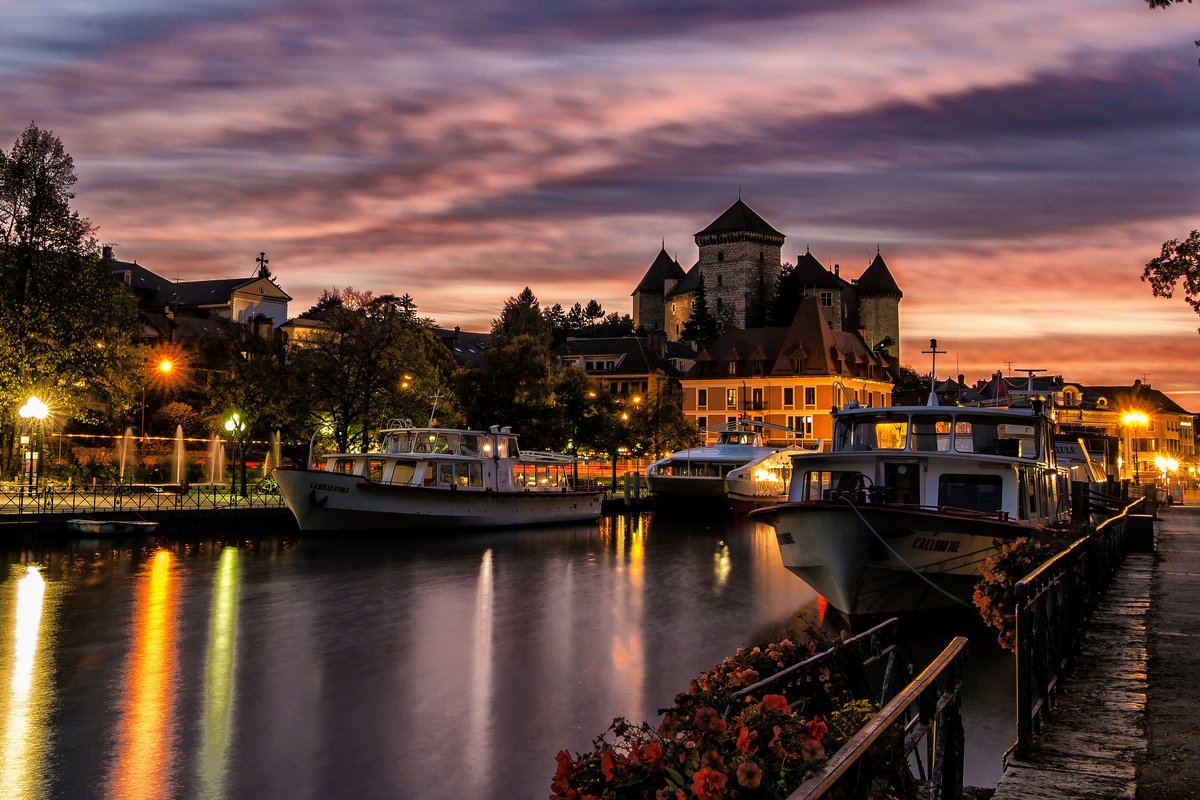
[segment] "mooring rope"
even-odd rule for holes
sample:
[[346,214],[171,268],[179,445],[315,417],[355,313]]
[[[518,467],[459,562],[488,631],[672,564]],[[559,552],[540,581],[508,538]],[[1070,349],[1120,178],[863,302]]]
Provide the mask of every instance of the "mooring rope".
[[865,518],[849,497],[843,495],[842,499],[855,513],[866,527],[893,556],[933,589],[950,599],[955,603],[967,608],[974,607],[939,586],[914,567],[901,556],[887,542],[871,525]]

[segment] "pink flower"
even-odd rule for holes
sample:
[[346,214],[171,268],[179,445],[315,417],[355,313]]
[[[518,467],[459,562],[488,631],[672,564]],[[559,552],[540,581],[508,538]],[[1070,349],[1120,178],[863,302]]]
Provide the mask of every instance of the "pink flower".
[[824,757],[825,751],[823,746],[820,741],[813,739],[806,739],[801,747],[801,757],[806,762],[814,761]]

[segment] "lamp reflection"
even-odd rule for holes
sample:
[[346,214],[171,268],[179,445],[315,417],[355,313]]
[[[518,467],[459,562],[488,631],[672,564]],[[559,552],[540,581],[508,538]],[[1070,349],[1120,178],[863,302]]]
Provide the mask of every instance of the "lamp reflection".
[[490,773],[488,769],[490,744],[494,738],[490,735],[490,711],[492,707],[493,669],[493,632],[494,582],[493,551],[489,548],[483,554],[480,566],[477,589],[471,693],[471,704],[468,734],[468,751],[481,756],[468,760],[472,773],[472,779],[480,794],[484,793]]
[[202,748],[200,752],[199,777],[199,798],[221,798],[226,796],[225,787],[228,772],[231,723],[234,701],[234,683],[240,579],[240,550],[230,545],[222,550],[215,577],[206,662]]
[[619,684],[628,692],[625,707],[631,710],[641,708],[644,704],[645,673],[646,669],[643,643],[645,610],[644,605],[645,540],[640,517],[625,515],[617,519],[615,535],[617,563],[612,597],[613,623],[613,648],[612,653],[614,672]]
[[4,787],[6,798],[30,798],[44,796],[41,783],[49,729],[45,722],[48,703],[44,691],[35,692],[34,679],[44,605],[45,583],[38,569],[32,565],[18,583],[12,653],[10,690],[5,715],[5,734],[3,742],[3,757],[0,761],[0,787]]
[[170,727],[175,654],[174,627],[175,598],[171,572],[173,557],[170,551],[158,550],[153,557],[148,580],[144,580],[138,592],[132,659],[127,678],[122,717],[116,745],[116,757],[110,774],[111,796],[120,800],[167,797],[171,795],[168,781],[173,772],[173,736]]

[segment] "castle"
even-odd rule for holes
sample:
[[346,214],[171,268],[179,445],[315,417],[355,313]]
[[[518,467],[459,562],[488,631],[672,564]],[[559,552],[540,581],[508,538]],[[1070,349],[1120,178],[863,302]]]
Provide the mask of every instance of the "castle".
[[687,272],[662,248],[632,293],[634,325],[649,335],[661,330],[669,341],[679,341],[702,287],[709,312],[728,329],[758,329],[770,325],[769,310],[779,291],[815,298],[831,328],[836,331],[859,332],[869,348],[899,361],[899,303],[903,295],[879,251],[857,281],[841,277],[839,264],[828,270],[807,250],[790,270],[783,269],[782,254],[785,237],[740,199],[694,237],[700,256]]

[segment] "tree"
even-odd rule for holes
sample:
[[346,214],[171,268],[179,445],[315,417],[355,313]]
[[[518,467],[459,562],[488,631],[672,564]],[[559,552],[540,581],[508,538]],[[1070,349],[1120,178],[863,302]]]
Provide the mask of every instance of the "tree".
[[380,424],[392,417],[422,419],[431,410],[430,396],[437,392],[441,418],[455,420],[460,410],[452,388],[453,358],[420,320],[413,322],[401,298],[347,289],[324,293],[318,303],[326,329],[294,353],[292,373],[297,396],[317,399],[308,410],[308,426],[330,425],[338,450],[349,450],[353,442],[359,449],[367,450]]
[[786,262],[781,269],[777,290],[772,302],[768,317],[769,325],[777,327],[789,327],[793,321],[803,298],[803,288],[795,266]]
[[696,343],[700,349],[707,349],[718,338],[720,331],[718,320],[710,313],[707,303],[703,277],[701,276],[695,299],[692,306],[691,313],[682,330],[682,338]]
[[131,343],[136,327],[136,304],[131,292],[112,277],[102,263],[92,224],[70,208],[76,179],[72,158],[55,135],[30,123],[7,153],[0,151],[0,365],[0,407],[4,408],[0,440],[5,470],[11,468],[17,424],[16,409],[32,393],[47,401],[58,420],[71,417],[95,421],[130,403],[131,386],[137,386],[140,361]]
[[1161,254],[1146,264],[1140,280],[1150,283],[1154,296],[1172,298],[1177,286],[1181,282],[1185,301],[1200,315],[1200,231],[1194,229],[1185,241],[1171,240],[1163,244]]

